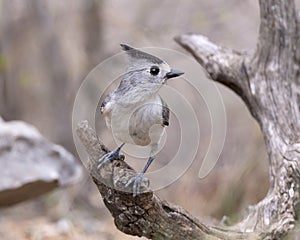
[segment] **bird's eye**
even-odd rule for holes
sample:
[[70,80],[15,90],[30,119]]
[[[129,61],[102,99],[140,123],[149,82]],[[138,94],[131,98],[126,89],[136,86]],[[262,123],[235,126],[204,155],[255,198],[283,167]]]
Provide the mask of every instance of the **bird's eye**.
[[150,71],[151,75],[155,76],[158,75],[159,71],[160,71],[159,67],[155,66],[152,66],[150,69]]

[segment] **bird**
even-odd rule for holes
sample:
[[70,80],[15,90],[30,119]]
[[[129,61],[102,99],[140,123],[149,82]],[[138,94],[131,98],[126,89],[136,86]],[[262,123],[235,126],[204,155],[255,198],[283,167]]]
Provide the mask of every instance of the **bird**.
[[98,170],[106,163],[114,159],[123,158],[120,154],[120,151],[124,144],[131,144],[141,146],[150,146],[150,152],[148,160],[146,164],[140,173],[133,177],[126,183],[125,187],[129,187],[133,183],[132,192],[134,197],[141,193],[141,183],[146,180],[144,175],[154,159],[155,154],[164,131],[164,128],[169,125],[169,119],[170,111],[166,103],[158,93],[160,89],[169,79],[181,76],[184,72],[173,69],[164,61],[157,57],[132,47],[125,44],[120,44],[123,51],[125,51],[127,58],[127,69],[118,87],[106,96],[100,107],[100,111],[105,119],[107,127],[111,129],[114,135],[122,144],[114,150],[101,157],[98,162]]

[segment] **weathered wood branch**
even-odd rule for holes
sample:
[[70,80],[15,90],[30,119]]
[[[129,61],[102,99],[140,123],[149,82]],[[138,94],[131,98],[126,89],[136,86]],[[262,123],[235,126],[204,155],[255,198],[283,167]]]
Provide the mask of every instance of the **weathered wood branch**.
[[224,230],[204,224],[189,214],[183,209],[162,201],[151,191],[134,198],[124,186],[128,179],[135,173],[123,160],[115,160],[98,173],[95,163],[107,150],[98,139],[94,131],[88,127],[86,122],[78,126],[78,135],[88,152],[90,157],[89,169],[92,177],[100,192],[107,207],[114,217],[116,226],[122,231],[128,234],[147,237],[153,239],[278,239],[293,229],[296,223],[300,186],[300,81],[300,43],[299,20],[293,0],[259,0],[261,24],[256,51],[252,55],[238,52],[216,45],[203,36],[194,34],[177,36],[175,40],[191,53],[208,73],[211,79],[225,85],[231,89],[243,99],[250,111],[261,127],[268,153],[270,178],[270,188],[266,197],[256,205],[249,207],[248,213],[241,222]]
[[182,35],[175,38],[175,39],[182,46],[189,51],[204,68],[211,79],[221,83],[235,91],[237,94],[243,98],[246,98],[245,92],[246,94],[247,83],[243,80],[244,72],[242,71],[244,67],[244,58],[246,58],[246,53],[242,53],[223,47],[221,47],[210,41],[207,37],[201,35],[191,34],[187,35]]
[[[176,37],[176,41],[193,54],[198,61],[208,72],[212,79],[226,85],[242,97],[252,114],[258,122],[263,133],[267,149],[270,166],[270,188],[266,197],[255,206],[249,207],[249,213],[241,223],[232,228],[244,231],[254,231],[270,233],[273,238],[279,238],[295,226],[297,209],[299,201],[300,123],[300,104],[299,63],[300,56],[299,47],[299,24],[294,1],[290,0],[285,1],[277,0],[259,0],[261,23],[257,49],[253,55],[241,55],[233,58],[230,50],[220,47],[213,47],[217,51],[213,51],[206,46],[214,46],[214,44],[203,43],[203,35],[184,35]],[[212,59],[216,59],[217,68],[212,68],[208,63]],[[220,70],[225,69],[227,73],[220,75]],[[224,61],[224,51],[226,56]],[[235,90],[237,85],[239,90]]]
[[77,134],[79,138],[85,147],[89,156],[88,169],[94,182],[97,186],[106,206],[111,213],[114,219],[116,227],[124,233],[137,236],[144,236],[150,239],[167,239],[180,240],[185,239],[189,240],[202,239],[261,239],[263,235],[256,233],[242,233],[238,231],[230,231],[210,226],[208,224],[202,223],[182,208],[159,199],[150,189],[134,198],[129,189],[124,188],[127,182],[135,173],[130,166],[127,165],[125,161],[116,159],[112,162],[107,164],[101,171],[97,170],[97,160],[106,153],[107,149],[98,138],[94,130],[88,126],[86,120],[78,125]]

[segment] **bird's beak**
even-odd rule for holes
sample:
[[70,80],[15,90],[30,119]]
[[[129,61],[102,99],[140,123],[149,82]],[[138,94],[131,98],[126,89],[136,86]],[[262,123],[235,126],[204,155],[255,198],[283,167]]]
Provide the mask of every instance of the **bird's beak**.
[[179,70],[171,69],[172,70],[165,75],[165,79],[175,78],[176,77],[180,76],[184,74],[185,73]]

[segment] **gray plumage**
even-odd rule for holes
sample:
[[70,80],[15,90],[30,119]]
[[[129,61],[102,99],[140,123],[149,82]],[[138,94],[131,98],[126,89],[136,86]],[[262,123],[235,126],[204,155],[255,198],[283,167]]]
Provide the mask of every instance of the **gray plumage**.
[[[140,176],[134,179],[134,193],[138,194],[141,179],[152,161],[165,127],[169,125],[169,109],[165,101],[159,96],[158,91],[168,79],[182,75],[183,72],[176,70],[172,70],[168,64],[159,58],[126,45],[121,44],[122,49],[126,52],[128,59],[128,63],[127,70],[122,79],[117,89],[106,96],[101,106],[101,112],[104,116],[108,127],[112,129],[113,135],[119,140],[124,143],[128,143],[142,146],[151,145],[150,157]],[[114,154],[118,154],[120,147],[108,155],[107,159]],[[99,165],[108,160],[102,158]]]
[[[104,114],[108,127],[112,128],[114,136],[123,142],[145,146],[150,144],[154,146],[158,144],[163,132],[163,128],[169,125],[169,110],[167,104],[158,94],[159,89],[166,82],[165,75],[172,70],[167,63],[160,59],[147,53],[138,50],[125,45],[120,45],[130,59],[127,71],[124,75],[117,89],[108,95],[104,100],[101,106],[101,112]],[[157,75],[152,75],[149,69],[154,66],[160,68]]]

